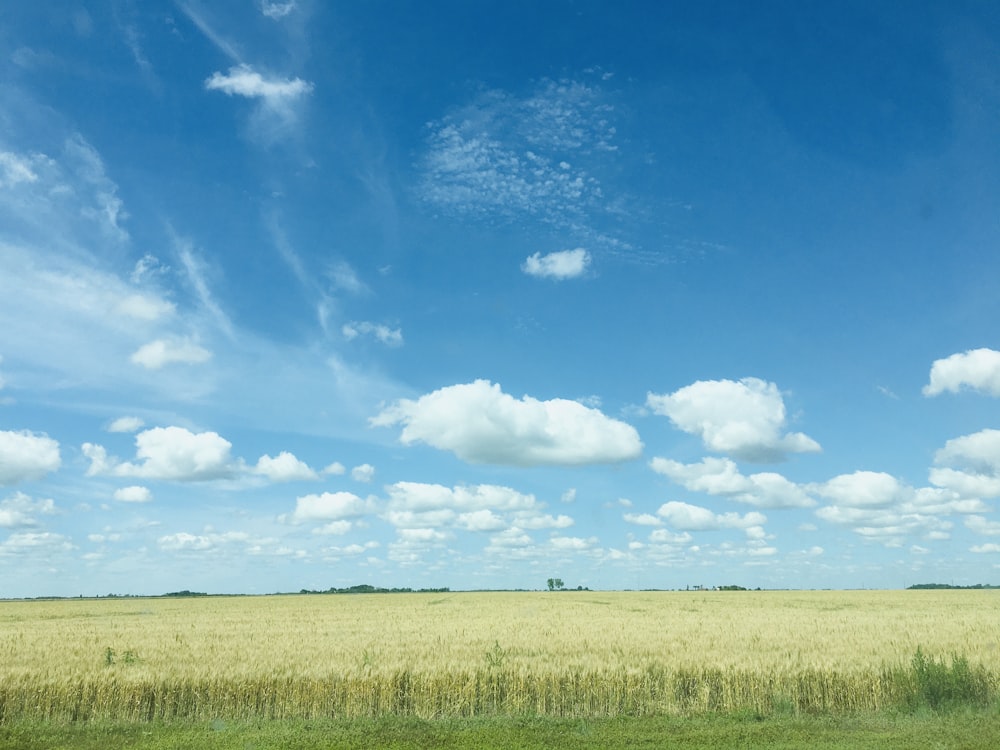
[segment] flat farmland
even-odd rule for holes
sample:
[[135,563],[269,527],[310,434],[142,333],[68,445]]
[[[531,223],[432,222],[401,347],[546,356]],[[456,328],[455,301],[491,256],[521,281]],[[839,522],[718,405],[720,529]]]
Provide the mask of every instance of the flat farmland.
[[120,721],[288,719],[412,716],[426,719],[471,716],[615,717],[751,711],[764,716],[777,711],[816,713],[875,711],[951,699],[993,704],[1000,682],[1000,592],[980,591],[718,592],[514,592],[103,599],[0,602],[0,721]]

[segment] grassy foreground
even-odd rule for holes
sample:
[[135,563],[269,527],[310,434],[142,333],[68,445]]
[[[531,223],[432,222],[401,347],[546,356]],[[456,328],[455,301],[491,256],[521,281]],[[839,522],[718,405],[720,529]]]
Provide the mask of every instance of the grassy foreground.
[[26,722],[0,727],[0,750],[51,750],[62,748],[77,750],[115,750],[119,748],[252,750],[355,748],[440,748],[446,750],[612,748],[665,748],[687,750],[748,748],[834,750],[977,750],[1000,747],[1000,716],[994,711],[971,712],[864,715],[845,717],[772,717],[764,719],[744,716],[661,717],[575,720],[501,718],[427,721],[411,719],[239,722],[124,724],[93,723],[69,725]]

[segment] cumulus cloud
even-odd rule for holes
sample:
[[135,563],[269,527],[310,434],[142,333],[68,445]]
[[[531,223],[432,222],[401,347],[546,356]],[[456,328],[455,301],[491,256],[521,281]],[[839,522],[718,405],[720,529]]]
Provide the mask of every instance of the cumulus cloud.
[[239,467],[230,455],[231,443],[214,432],[193,433],[185,428],[172,426],[164,428],[158,427],[140,433],[135,437],[136,449],[136,462],[121,462],[108,456],[106,450],[102,446],[89,443],[82,444],[82,452],[92,461],[87,475],[107,475],[178,481],[199,481],[228,478],[234,475]]
[[706,508],[676,501],[664,503],[656,513],[665,520],[668,525],[675,529],[685,531],[699,531],[716,530],[729,528],[742,529],[747,529],[760,526],[766,522],[766,516],[758,512],[750,512],[742,516],[733,512],[717,514]]
[[992,498],[1000,496],[1000,430],[986,429],[979,432],[950,440],[935,455],[935,462],[938,466],[930,470],[929,481],[936,486],[952,490],[966,497]]
[[115,419],[107,428],[107,432],[118,433],[129,433],[136,432],[144,426],[144,422],[141,418],[133,416],[125,416]]
[[663,520],[649,513],[644,513],[642,514],[624,514],[623,518],[626,522],[637,525],[648,526],[659,526],[663,525]]
[[50,532],[25,531],[11,534],[6,540],[0,543],[0,558],[16,558],[32,556],[51,560],[54,555],[70,551],[75,548],[68,538],[61,534]]
[[346,472],[346,468],[342,463],[335,461],[323,468],[322,473],[326,475],[342,475]]
[[144,345],[130,356],[131,362],[151,370],[158,370],[169,364],[198,364],[208,361],[212,355],[210,351],[188,339],[158,339]]
[[196,535],[185,532],[180,532],[175,534],[161,536],[157,541],[160,548],[166,551],[210,551],[235,542],[249,542],[249,536],[243,532],[208,533],[203,535]]
[[273,104],[283,100],[296,99],[311,92],[313,88],[312,84],[301,79],[266,78],[245,63],[230,68],[226,75],[216,71],[205,82],[205,89],[220,91],[230,96],[237,95],[249,98],[259,98]]
[[347,323],[342,326],[342,335],[349,341],[364,335],[373,337],[380,342],[392,347],[400,346],[404,343],[401,329],[394,329],[384,325],[363,321]]
[[116,489],[113,495],[114,499],[122,502],[137,503],[143,503],[152,501],[152,494],[148,488],[136,485]]
[[326,521],[342,521],[358,518],[372,511],[374,506],[370,500],[365,500],[349,492],[324,493],[318,494],[313,494],[297,497],[295,511],[289,516],[282,516],[280,520],[286,520],[296,524],[305,522]]
[[117,313],[124,317],[141,321],[152,322],[171,316],[176,311],[176,306],[170,302],[149,294],[130,294],[120,300],[116,308]]
[[253,471],[257,474],[264,476],[272,482],[279,482],[313,480],[319,479],[319,475],[305,463],[289,452],[283,450],[278,456],[273,458],[266,454],[260,457]]
[[543,256],[537,252],[527,258],[521,267],[523,272],[531,276],[561,280],[579,277],[585,273],[591,261],[591,255],[583,248],[578,248],[573,250],[568,250],[550,253]]
[[643,445],[633,427],[573,401],[561,399],[542,401],[526,396],[519,400],[502,392],[500,385],[477,379],[474,383],[445,387],[414,400],[401,399],[370,420],[373,426],[404,425],[400,439],[405,445],[422,442],[442,450],[449,450],[467,462],[523,466],[542,465],[575,465],[615,462],[638,458]]
[[936,396],[946,391],[955,393],[967,388],[1000,398],[1000,351],[985,348],[981,348],[951,355],[944,359],[937,360],[932,364],[929,382],[922,390],[924,396]]
[[38,525],[36,514],[51,515],[56,512],[54,501],[50,499],[44,499],[36,500],[24,493],[18,492],[0,502],[0,528],[15,528],[30,527]]
[[840,475],[822,484],[813,485],[814,492],[833,501],[839,505],[858,508],[884,508],[902,499],[903,486],[895,477],[882,472],[858,471],[851,474]]
[[367,463],[354,467],[351,471],[351,477],[354,481],[366,483],[371,482],[375,474],[375,467]]
[[819,443],[802,433],[785,433],[786,413],[783,398],[776,385],[756,378],[745,378],[737,382],[729,380],[698,381],[671,394],[660,395],[648,393],[647,406],[656,413],[668,417],[681,430],[699,436],[710,450],[731,455],[750,462],[772,462],[784,460],[788,453],[820,451]]
[[44,434],[38,434],[28,431],[8,431],[0,430],[0,486],[11,485],[22,481],[35,480],[59,469],[61,460],[58,442]]
[[734,501],[765,508],[811,507],[816,502],[799,486],[779,474],[772,472],[761,472],[746,476],[740,473],[736,464],[729,459],[707,457],[698,463],[686,464],[656,456],[649,464],[653,470],[668,477],[691,491],[726,497]]

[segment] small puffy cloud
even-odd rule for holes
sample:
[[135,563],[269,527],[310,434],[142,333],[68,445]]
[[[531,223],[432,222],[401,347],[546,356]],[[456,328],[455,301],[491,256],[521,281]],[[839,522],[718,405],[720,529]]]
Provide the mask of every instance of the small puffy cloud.
[[210,551],[235,542],[249,542],[249,537],[246,533],[240,532],[210,533],[202,535],[196,535],[184,532],[162,536],[157,541],[160,548],[166,551]]
[[265,16],[274,20],[280,20],[294,11],[296,7],[296,0],[291,0],[287,2],[270,2],[267,0],[261,0],[260,5],[261,13]]
[[989,536],[1000,536],[1000,522],[994,521],[990,521],[982,516],[974,515],[966,518],[965,523],[966,527],[978,534]]
[[1000,497],[1000,430],[984,429],[979,432],[950,440],[935,455],[936,468],[931,469],[929,477],[932,484],[956,492],[965,497]]
[[19,528],[35,526],[39,523],[35,518],[36,514],[50,515],[56,512],[54,501],[50,499],[35,500],[24,493],[18,492],[12,496],[0,502],[0,528]]
[[343,475],[346,471],[345,465],[335,461],[327,465],[322,471],[323,474],[328,475]]
[[487,508],[460,514],[458,514],[456,521],[456,525],[467,530],[474,531],[495,531],[507,528],[507,524],[503,518],[497,515]]
[[883,472],[859,471],[850,474],[840,475],[822,484],[813,486],[814,492],[833,501],[838,505],[861,508],[885,508],[902,499],[906,488],[894,477]]
[[132,354],[130,358],[131,362],[151,370],[158,370],[169,364],[198,364],[208,361],[212,355],[210,351],[185,338],[180,339],[159,339],[144,345]]
[[58,533],[46,532],[25,531],[11,534],[6,540],[0,543],[0,558],[14,558],[30,556],[36,556],[50,558],[55,554],[71,551],[74,547],[67,537]]
[[232,477],[239,467],[230,455],[231,443],[214,432],[193,433],[184,428],[172,426],[164,428],[158,427],[139,433],[136,437],[136,462],[121,462],[109,457],[102,446],[86,443],[82,447],[82,451],[92,462],[87,474],[91,476],[105,474],[116,476],[179,481],[201,481]]
[[656,413],[666,416],[681,430],[700,437],[708,449],[752,462],[772,462],[784,460],[787,453],[818,452],[822,449],[817,442],[803,433],[785,433],[786,413],[783,398],[776,385],[756,378],[745,378],[737,382],[729,380],[698,381],[671,394],[647,394],[647,406]]
[[278,456],[273,458],[266,454],[260,457],[253,471],[257,474],[262,475],[273,482],[301,481],[318,479],[319,475],[306,464],[291,453],[283,450]]
[[706,508],[676,501],[670,501],[661,506],[657,512],[668,524],[675,529],[687,531],[696,531],[717,530],[726,528],[747,529],[760,526],[766,522],[766,516],[758,512],[750,512],[742,516],[733,512],[721,514],[717,514]]
[[[360,517],[371,511],[372,507],[370,502],[348,492],[339,492],[333,493],[325,492],[321,494],[312,494],[296,498],[296,509],[287,519],[293,523],[299,523],[317,521],[339,521],[352,519]],[[286,520],[286,516],[281,519]]]
[[217,71],[205,81],[205,89],[220,91],[230,96],[237,95],[249,98],[258,98],[271,102],[277,102],[281,100],[297,99],[311,92],[313,87],[311,83],[298,79],[266,78],[246,64],[231,67],[226,75]]
[[148,488],[141,486],[130,486],[116,489],[113,495],[114,499],[121,502],[138,503],[150,502],[152,499],[152,494]]
[[637,431],[626,423],[609,418],[599,411],[565,399],[542,401],[526,396],[519,400],[502,392],[500,386],[485,380],[478,380],[472,383],[446,387],[425,395],[416,400],[401,399],[370,420],[373,426],[404,425],[400,438],[404,444],[423,442],[441,450],[449,450],[467,462],[523,466],[542,465],[577,465],[614,462],[633,459],[640,455],[642,447]]
[[371,482],[375,474],[375,467],[366,463],[355,467],[351,471],[351,477],[354,481],[366,483]]
[[176,309],[173,303],[150,295],[132,294],[127,296],[118,303],[116,310],[122,316],[138,320],[152,322],[172,315]]
[[637,525],[650,526],[662,526],[663,522],[659,517],[647,513],[639,514],[630,514],[624,514],[623,518],[626,522]]
[[399,328],[393,329],[381,324],[376,324],[366,321],[346,323],[342,327],[342,335],[349,341],[363,335],[372,336],[382,343],[392,347],[401,346],[403,342],[402,332]]
[[1000,553],[1000,544],[990,543],[973,546],[969,548],[971,552],[979,554],[988,553]]
[[729,459],[707,457],[698,463],[686,464],[656,456],[649,464],[653,470],[668,477],[689,490],[723,497],[758,507],[771,508],[808,507],[815,505],[815,501],[800,487],[779,474],[772,472],[763,472],[745,476],[740,473],[736,464]]
[[59,443],[46,435],[33,433],[29,431],[8,431],[0,430],[0,486],[11,485],[22,481],[35,480],[59,469],[61,462]]
[[563,493],[560,498],[561,502],[569,504],[574,502],[576,498],[577,492],[576,488],[570,488]]
[[133,416],[124,416],[114,420],[107,428],[107,432],[118,433],[132,433],[137,431],[144,426],[144,422],[141,418]]
[[521,267],[522,271],[531,276],[561,280],[579,277],[585,273],[591,261],[591,255],[583,247],[578,249],[555,252],[543,256],[537,252],[526,259]]
[[946,391],[955,393],[967,388],[1000,398],[1000,352],[985,347],[952,355],[944,359],[937,360],[932,364],[929,382],[922,390],[924,396],[936,396]]

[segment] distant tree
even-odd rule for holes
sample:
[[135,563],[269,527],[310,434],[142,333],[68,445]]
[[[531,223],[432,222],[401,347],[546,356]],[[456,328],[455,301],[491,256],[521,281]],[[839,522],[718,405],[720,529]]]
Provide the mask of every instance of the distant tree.
[[562,590],[564,587],[564,583],[562,579],[558,578],[548,578],[547,581],[548,590],[552,591],[557,590]]

